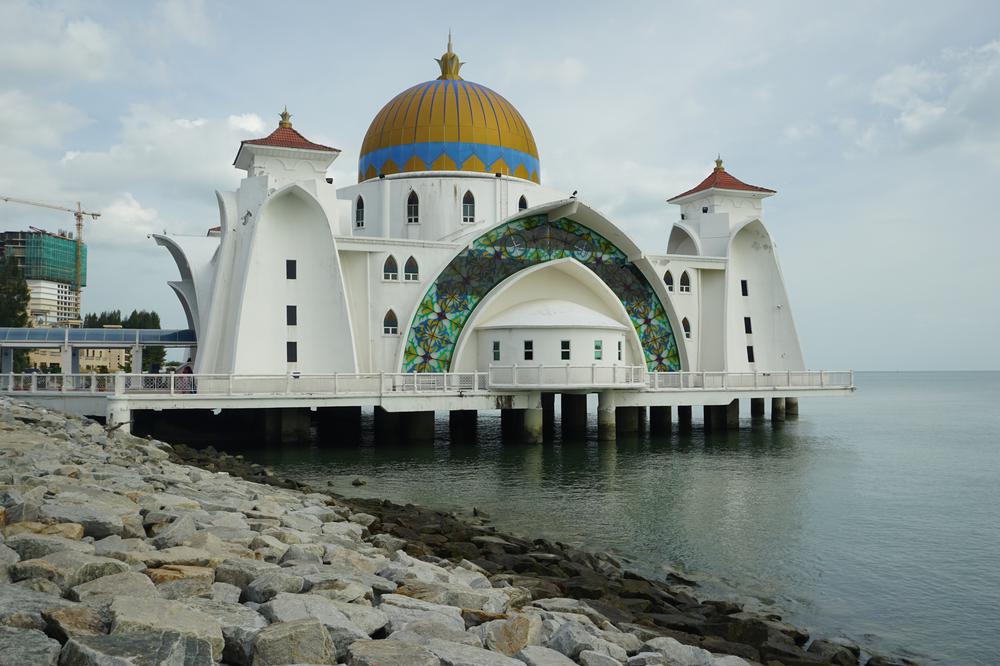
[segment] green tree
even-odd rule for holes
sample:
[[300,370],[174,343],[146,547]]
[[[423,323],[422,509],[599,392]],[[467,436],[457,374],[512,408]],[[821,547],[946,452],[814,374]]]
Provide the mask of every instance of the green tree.
[[83,328],[99,328],[108,325],[122,325],[121,310],[113,310],[111,311],[104,311],[99,314],[95,313],[89,313],[84,317],[83,324]]
[[[144,329],[160,329],[160,320],[159,315],[155,311],[133,310],[130,314],[122,323],[123,328]],[[146,347],[143,351],[143,370],[148,371],[154,364],[162,367],[165,357],[165,349],[162,347]]]
[[[28,305],[30,294],[22,271],[13,257],[5,255],[0,261],[0,326],[7,327],[24,327],[28,325],[29,318],[28,311]],[[14,372],[21,372],[28,367],[27,350],[16,350],[14,356]]]

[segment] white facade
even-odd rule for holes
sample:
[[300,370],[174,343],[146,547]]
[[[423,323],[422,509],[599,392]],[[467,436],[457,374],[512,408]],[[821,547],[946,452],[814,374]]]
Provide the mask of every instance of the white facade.
[[[455,262],[475,251],[477,240],[517,219],[560,220],[618,249],[666,319],[676,347],[674,371],[760,371],[803,370],[804,363],[773,241],[763,222],[763,199],[774,192],[743,184],[723,171],[721,161],[704,184],[670,201],[680,206],[681,219],[664,232],[666,254],[644,254],[621,228],[574,198],[513,175],[439,169],[390,173],[339,188],[325,175],[340,151],[307,142],[283,115],[282,125],[268,138],[242,144],[234,165],[247,173],[236,192],[218,192],[220,227],[203,237],[155,236],[177,262],[180,278],[171,284],[199,341],[195,359],[196,373],[250,374],[407,372],[423,349],[416,327],[433,328],[435,314],[424,311],[442,282],[462,275]],[[443,334],[452,336],[436,367],[451,372],[483,371],[496,364],[648,366],[660,370],[641,316],[593,266],[593,248],[573,245],[560,256],[497,277],[496,284],[478,296],[471,287],[464,320],[442,311]],[[513,257],[523,257],[518,232],[493,243]],[[525,341],[531,341],[533,353],[525,358]],[[564,340],[569,342],[569,360],[564,355]]]

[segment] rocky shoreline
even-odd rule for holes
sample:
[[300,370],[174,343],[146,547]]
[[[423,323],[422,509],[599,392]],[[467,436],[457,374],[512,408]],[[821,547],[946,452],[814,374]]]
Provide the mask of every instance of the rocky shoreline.
[[[259,666],[286,664],[553,666],[570,663],[591,666],[798,664],[858,665],[863,656],[857,646],[840,639],[817,639],[771,615],[750,613],[734,602],[702,599],[686,580],[653,581],[627,569],[610,554],[592,553],[555,542],[500,533],[483,520],[374,500],[347,500],[274,475],[268,469],[227,454],[142,439],[87,421],[0,398],[0,664],[59,664],[68,666],[245,664]],[[904,665],[911,661],[873,656],[868,666]]]

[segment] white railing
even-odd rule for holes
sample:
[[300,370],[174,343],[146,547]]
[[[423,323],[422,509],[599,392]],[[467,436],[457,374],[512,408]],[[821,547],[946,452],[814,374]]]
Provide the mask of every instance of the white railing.
[[582,389],[618,388],[657,391],[815,389],[850,389],[854,387],[853,371],[791,371],[747,373],[708,372],[647,372],[642,366],[494,365],[486,372],[446,373],[359,373],[263,375],[187,374],[138,375],[132,374],[0,374],[0,394],[21,392],[130,395],[134,394],[220,396],[282,396],[286,395],[345,396],[378,396],[398,394],[449,394],[486,393],[499,390]]
[[653,390],[684,390],[699,389],[708,390],[779,389],[783,388],[798,389],[802,388],[815,389],[848,389],[854,387],[853,371],[780,371],[776,372],[739,373],[727,372],[661,372],[649,373],[648,389]]
[[646,384],[646,371],[642,366],[556,365],[490,365],[489,381],[491,388],[518,389],[526,389],[544,387],[583,387],[587,388],[618,387],[640,388]]

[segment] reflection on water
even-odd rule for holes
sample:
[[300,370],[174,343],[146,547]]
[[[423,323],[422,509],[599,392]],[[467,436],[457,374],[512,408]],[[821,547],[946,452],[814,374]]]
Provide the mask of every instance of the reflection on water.
[[[449,433],[446,414],[439,415],[436,441],[420,444],[371,442],[371,423],[365,423],[361,442],[325,441],[253,452],[252,457],[290,475],[348,496],[381,497],[446,509],[487,511],[500,528],[530,536],[543,536],[619,553],[651,572],[665,564],[705,576],[705,584],[715,593],[730,588],[775,603],[788,617],[823,634],[843,632],[882,651],[912,648],[916,654],[949,663],[987,663],[1000,648],[996,635],[1000,588],[996,556],[999,551],[1000,459],[998,453],[1000,374],[995,373],[859,374],[859,393],[851,398],[803,400],[801,418],[781,424],[744,419],[739,432],[673,434],[664,437],[638,436],[598,444],[594,422],[585,437],[564,440],[556,426],[551,442],[536,447],[501,440],[499,412],[481,413],[476,431]],[[358,475],[369,481],[364,487],[350,485]]]

